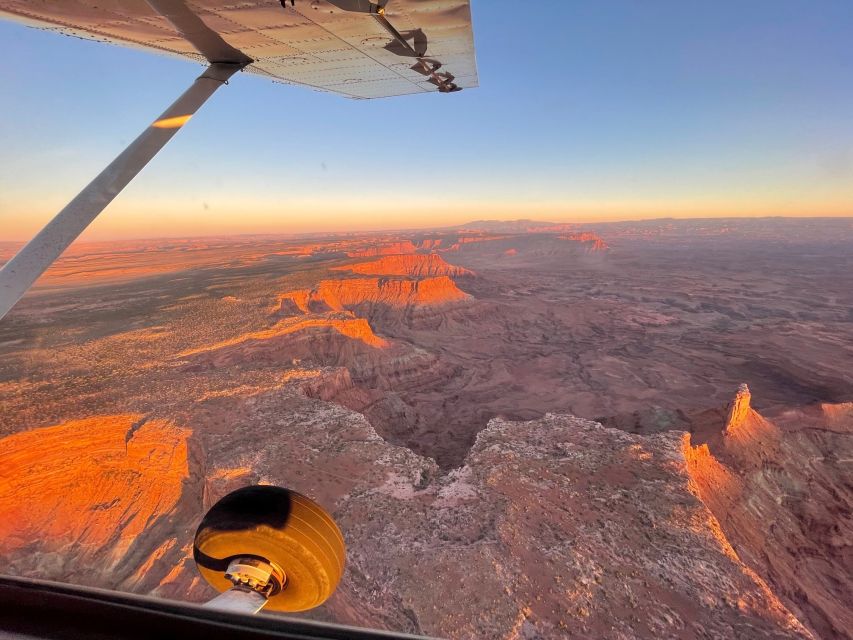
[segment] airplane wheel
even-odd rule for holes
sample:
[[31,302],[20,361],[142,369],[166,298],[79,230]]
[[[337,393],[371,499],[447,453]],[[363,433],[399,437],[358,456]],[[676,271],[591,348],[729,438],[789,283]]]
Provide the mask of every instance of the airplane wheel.
[[194,539],[194,558],[200,572],[207,582],[221,593],[234,586],[224,573],[233,559],[250,558],[263,560],[284,572],[283,584],[274,586],[265,609],[292,612],[308,610],[321,604],[336,590],[345,566],[345,544],[339,529],[329,514],[316,503],[302,494],[279,487],[260,485],[238,489],[219,500],[207,513],[199,526]]

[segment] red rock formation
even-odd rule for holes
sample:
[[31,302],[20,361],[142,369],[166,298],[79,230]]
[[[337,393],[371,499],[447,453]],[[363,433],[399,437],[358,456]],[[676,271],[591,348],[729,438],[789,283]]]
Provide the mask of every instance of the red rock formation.
[[339,310],[360,305],[365,302],[388,305],[394,307],[404,307],[410,305],[436,305],[463,300],[468,297],[449,277],[443,276],[418,280],[381,279],[377,278],[362,279],[328,280],[321,281],[314,291],[313,296],[320,299],[332,309]]
[[446,276],[424,278],[420,280],[377,278],[358,278],[334,280],[322,280],[313,290],[296,290],[280,295],[275,310],[286,315],[293,315],[298,311],[304,314],[332,311],[342,311],[365,304],[375,304],[398,308],[406,307],[411,305],[432,306],[465,300],[470,297],[458,288],[453,280]]
[[387,256],[375,261],[344,266],[335,268],[335,270],[345,270],[364,275],[394,275],[420,277],[449,276],[469,276],[475,274],[470,270],[447,263],[439,254],[416,254],[414,255],[403,255]]
[[847,402],[835,404],[822,403],[820,407],[827,427],[834,430],[838,430],[844,432],[853,432],[853,402]]
[[452,236],[443,242],[441,252],[456,251],[461,250],[464,246],[471,245],[476,245],[501,241],[506,241],[518,236],[503,235],[478,234],[474,235],[460,235]]
[[847,638],[853,623],[850,595],[853,591],[853,499],[845,488],[849,474],[843,464],[853,456],[853,417],[845,409],[824,405],[815,411],[787,411],[775,419],[781,427],[751,410],[749,389],[743,384],[728,409],[728,417],[719,437],[697,447],[686,446],[689,472],[700,496],[719,521],[721,529],[741,559],[763,577],[798,617],[822,638]]
[[344,367],[337,367],[329,370],[313,370],[307,375],[303,374],[298,381],[303,392],[310,397],[328,401],[343,393],[353,389],[354,385],[349,370]]
[[[16,572],[15,567],[37,572],[40,577],[67,580],[74,575],[84,583],[92,584],[127,557],[133,546],[146,535],[157,535],[158,523],[174,516],[189,474],[188,440],[190,431],[163,420],[145,420],[141,415],[113,415],[84,419],[16,434],[0,440],[0,556],[6,571]],[[161,575],[151,574],[155,584]]]
[[456,244],[460,245],[483,242],[503,240],[512,237],[505,235],[475,235],[473,236],[459,236],[456,240]]
[[728,414],[724,431],[728,435],[733,435],[739,430],[743,428],[751,412],[751,393],[746,383],[740,385],[738,390],[732,402],[728,408]]
[[575,232],[577,233],[562,234],[558,237],[561,239],[573,242],[577,242],[587,244],[587,250],[591,252],[602,251],[606,250],[609,248],[602,238],[596,234],[591,232]]
[[309,306],[311,299],[311,291],[307,289],[301,289],[288,292],[279,296],[275,309],[285,315],[295,315],[299,312],[306,314],[311,312]]
[[418,248],[409,240],[373,246],[363,249],[350,251],[347,255],[350,257],[375,257],[387,255],[406,254],[415,254]]
[[385,348],[389,346],[388,341],[376,335],[367,320],[363,318],[347,317],[339,317],[328,315],[284,319],[267,329],[242,334],[227,340],[181,352],[177,357],[186,357],[216,351],[250,342],[264,341],[305,332],[317,332],[317,330],[330,330],[347,338],[359,341],[371,347],[378,348]]
[[778,448],[780,434],[778,429],[751,408],[751,394],[746,384],[741,384],[733,400],[727,408],[727,417],[723,432],[723,440],[725,448],[729,455],[738,459],[741,465],[760,465],[762,460],[769,459],[779,455]]

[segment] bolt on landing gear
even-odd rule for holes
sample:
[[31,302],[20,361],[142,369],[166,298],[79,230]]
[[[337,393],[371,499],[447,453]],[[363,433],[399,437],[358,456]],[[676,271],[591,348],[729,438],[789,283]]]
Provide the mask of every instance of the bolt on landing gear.
[[207,582],[222,593],[203,606],[219,609],[253,614],[262,609],[289,612],[305,611],[320,605],[334,592],[343,573],[345,562],[345,544],[339,529],[329,514],[315,502],[301,494],[279,487],[258,485],[238,489],[219,500],[205,515],[195,535],[193,554],[198,569]]

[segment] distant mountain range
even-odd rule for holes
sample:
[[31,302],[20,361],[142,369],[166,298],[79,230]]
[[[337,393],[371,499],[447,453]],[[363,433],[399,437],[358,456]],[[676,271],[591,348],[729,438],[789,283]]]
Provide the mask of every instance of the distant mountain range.
[[555,231],[562,231],[576,228],[581,225],[570,223],[558,223],[543,221],[539,221],[528,219],[519,219],[515,220],[478,220],[446,228],[449,230],[478,231],[500,233],[521,233]]
[[810,217],[733,217],[728,218],[660,218],[632,221],[608,222],[562,223],[527,219],[507,220],[478,220],[447,228],[444,230],[487,233],[563,233],[585,231],[594,231],[605,235],[606,240],[618,237],[639,237],[646,238],[683,237],[702,238],[725,236],[736,238],[770,241],[827,243],[832,244],[853,242],[853,217]]

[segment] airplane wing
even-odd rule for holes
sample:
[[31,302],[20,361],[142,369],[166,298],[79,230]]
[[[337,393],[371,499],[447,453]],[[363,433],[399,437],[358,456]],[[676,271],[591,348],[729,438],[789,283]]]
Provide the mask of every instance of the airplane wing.
[[0,0],[0,17],[71,35],[200,61],[247,64],[246,70],[284,83],[301,85],[354,98],[374,98],[430,92],[452,92],[478,86],[469,0],[194,0]]
[[469,0],[0,0],[0,17],[60,33],[177,56],[210,64],[191,86],[0,270],[0,320],[6,315],[34,282],[101,212],[211,96],[239,69],[284,82],[361,99],[434,92],[452,93],[478,85]]

